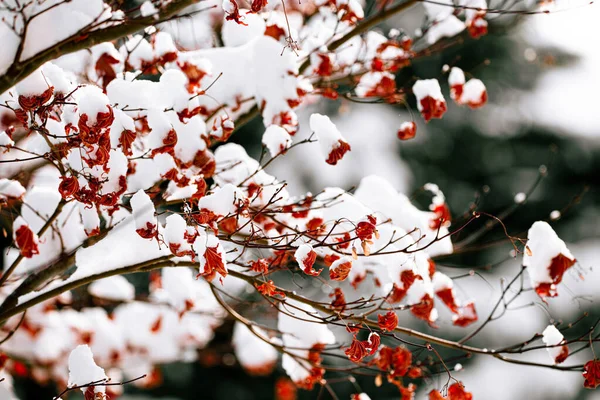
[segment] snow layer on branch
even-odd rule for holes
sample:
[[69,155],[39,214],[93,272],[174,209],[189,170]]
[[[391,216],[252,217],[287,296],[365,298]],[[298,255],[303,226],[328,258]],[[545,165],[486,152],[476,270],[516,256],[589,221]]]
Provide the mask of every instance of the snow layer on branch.
[[418,106],[419,111],[422,111],[422,105],[420,104],[421,100],[427,97],[431,97],[435,100],[441,101],[445,101],[444,97],[441,91],[441,88],[437,79],[425,79],[423,80],[418,80],[413,86],[413,92],[418,102],[417,106]]
[[[288,348],[291,353],[302,358],[308,358],[309,349],[315,345],[320,344],[326,345],[335,343],[335,337],[326,324],[317,324],[319,313],[312,307],[289,299],[280,305],[280,311],[278,315],[278,330],[282,332],[283,345]],[[282,365],[286,372],[294,382],[302,382],[310,375],[311,365],[301,360],[299,361],[287,354],[283,354]]]
[[[258,14],[247,12],[250,10],[239,10],[244,16],[244,22],[246,25],[239,24],[235,21],[231,20],[224,20],[221,33],[224,45],[227,47],[234,47],[243,45],[264,34],[266,27],[264,19]],[[224,3],[231,4],[230,0],[225,0]]]
[[[188,79],[180,70],[174,69],[170,69],[161,75],[159,82],[154,82],[147,80],[135,80],[131,81],[123,79],[116,79],[110,82],[106,90],[111,103],[116,104],[121,108],[127,107],[127,109],[153,109],[164,110],[172,108],[178,112],[195,105],[197,101],[190,100],[191,95],[186,91],[186,84]],[[204,68],[208,69],[210,67],[204,61]]]
[[[25,39],[20,60],[25,60],[75,34],[83,28],[93,23],[102,22],[111,16],[110,9],[102,0],[74,0],[67,2],[61,0],[33,1],[22,7],[24,12],[14,11],[22,8],[13,0],[9,0],[0,11],[0,19],[11,22],[0,24],[0,38],[4,46],[0,59],[0,74],[4,73],[14,60],[20,40],[19,36],[25,31]],[[30,20],[25,30],[24,23],[26,19]],[[14,25],[14,31],[10,25]]]
[[[233,332],[232,342],[238,362],[250,373],[254,373],[258,374],[267,373],[274,367],[278,357],[278,351],[271,345],[255,335],[247,326],[239,322],[236,322]],[[258,327],[251,327],[255,332],[263,338],[268,339],[267,333]]]
[[[449,236],[428,245],[435,240],[437,229],[432,229],[429,222],[436,217],[434,213],[417,209],[410,201],[406,195],[399,193],[384,179],[375,175],[371,175],[362,179],[355,193],[356,198],[364,204],[388,218],[392,218],[392,223],[408,232],[415,230],[411,235],[415,241],[425,234],[425,237],[412,247],[411,250],[427,247],[423,251],[431,257],[439,255],[452,253],[452,243]],[[448,228],[441,226],[438,237],[442,237],[448,235]]]
[[453,15],[450,15],[431,26],[427,32],[426,39],[429,45],[435,44],[437,42],[441,39],[446,37],[450,38],[458,34],[464,30],[466,26],[465,23]]
[[562,362],[568,355],[568,346],[557,346],[564,342],[564,337],[562,333],[553,325],[549,325],[544,329],[542,339],[543,343],[547,346],[553,346],[546,348],[554,364],[558,364]]
[[285,203],[289,197],[287,190],[275,177],[268,174],[263,170],[257,161],[250,157],[242,146],[234,143],[228,143],[218,147],[214,154],[218,172],[214,177],[215,182],[222,187],[227,184],[240,185],[243,181],[245,186],[253,183],[263,188],[259,193],[252,196],[250,205],[263,205],[270,201],[272,205],[281,205]]
[[25,188],[21,184],[21,183],[15,180],[6,179],[5,177],[0,180],[0,198],[4,198],[4,199],[8,198],[17,199],[21,198],[26,192]]
[[19,95],[27,97],[43,94],[42,93],[52,86],[52,82],[47,78],[44,75],[41,68],[39,68],[30,75],[16,84],[15,89]]
[[[207,87],[219,74],[223,74],[213,85],[210,90],[211,100],[205,96],[200,99],[200,103],[210,109],[214,109],[217,102],[231,106],[236,106],[239,100],[254,97],[257,104],[261,106],[264,123],[268,126],[276,122],[276,118],[281,113],[291,112],[292,108],[287,101],[298,99],[297,88],[299,84],[299,80],[295,75],[298,69],[296,56],[289,50],[281,54],[281,43],[268,36],[260,36],[243,45],[236,47],[226,47],[188,52],[180,57],[181,61],[200,59],[208,59],[212,65],[212,74],[203,78],[201,87]],[[242,106],[239,112],[244,113],[251,104]]]
[[543,297],[548,296],[552,297],[556,295],[556,285],[560,282],[565,271],[574,264],[575,258],[568,249],[564,241],[560,239],[550,225],[543,221],[536,221],[528,231],[528,239],[524,253],[523,260],[523,266],[527,267],[532,287],[534,287],[539,295]]
[[231,184],[227,184],[222,187],[218,187],[214,189],[212,194],[204,196],[199,200],[198,207],[200,209],[206,209],[213,212],[215,215],[225,216],[236,212],[236,204],[244,199],[243,195],[236,187]]
[[191,245],[187,240],[185,236],[187,232],[187,224],[184,218],[178,214],[172,214],[166,218],[165,225],[164,236],[166,243],[171,249],[175,253],[183,254],[192,251]]
[[104,299],[115,301],[132,301],[135,296],[135,288],[125,277],[118,275],[102,279],[92,282],[88,288],[88,292],[93,296]]
[[425,2],[422,3],[425,10],[429,19],[436,21],[439,21],[451,15],[455,11],[454,7],[453,0],[439,0],[436,2],[431,2],[433,3]]
[[145,0],[140,7],[140,12],[143,17],[151,16],[157,13],[158,11],[151,1],[149,0]]
[[265,131],[262,138],[262,143],[269,151],[272,158],[283,152],[291,146],[292,142],[291,138],[288,132],[284,129],[277,125],[270,125]]
[[[69,370],[69,377],[68,384],[70,387],[87,385],[93,382],[102,381],[108,379],[104,371],[101,367],[97,366],[94,360],[93,355],[88,345],[81,345],[77,347],[70,353],[68,362]],[[106,390],[102,385],[95,388],[96,392],[103,392]],[[86,392],[86,388],[81,388],[82,392]]]
[[195,306],[198,288],[197,281],[194,277],[192,270],[189,268],[163,268],[161,272],[162,290],[159,296],[162,297],[179,312],[184,312],[191,309]]
[[149,196],[142,190],[140,190],[132,196],[131,201],[132,213],[134,217],[137,230],[142,230],[149,229],[154,230],[156,226],[155,208],[153,203]]
[[[76,248],[86,237],[80,218],[77,202],[70,202],[64,206],[55,224],[61,235],[57,235],[53,229],[48,229],[41,237],[38,245],[40,253],[21,261],[17,270],[20,274],[54,261],[63,251],[69,252]],[[37,170],[30,181],[28,189],[23,198],[23,202],[28,205],[21,207],[21,215],[28,223],[32,231],[38,233],[47,220],[55,211],[61,197],[58,192],[59,174],[55,167],[47,166]],[[12,248],[4,258],[5,263],[12,263],[19,253]]]
[[144,239],[136,232],[135,222],[133,216],[127,216],[110,230],[106,237],[93,246],[77,250],[75,263],[77,267],[76,271],[67,279],[63,281],[55,281],[39,291],[35,291],[19,298],[19,303],[25,302],[53,289],[84,278],[144,262],[171,254],[166,246],[159,246],[156,241]]
[[322,153],[329,164],[335,165],[350,148],[335,125],[328,116],[315,113],[311,115],[309,123],[312,131],[316,134]]

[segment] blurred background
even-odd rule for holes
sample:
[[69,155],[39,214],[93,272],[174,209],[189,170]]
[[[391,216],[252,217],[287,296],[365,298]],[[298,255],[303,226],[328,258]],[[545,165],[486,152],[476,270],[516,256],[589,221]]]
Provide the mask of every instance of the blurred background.
[[[397,86],[410,89],[415,77],[447,79],[442,66],[457,66],[486,84],[490,103],[479,111],[459,107],[447,99],[449,109],[443,119],[424,124],[409,95],[407,107],[324,100],[306,107],[299,112],[301,129],[296,139],[307,137],[308,116],[317,111],[330,115],[353,149],[335,168],[323,162],[317,143],[297,147],[272,165],[269,172],[288,183],[291,193],[317,192],[330,185],[351,190],[364,176],[375,174],[385,177],[400,191],[412,196],[427,182],[437,183],[445,194],[457,222],[475,201],[480,209],[494,215],[509,214],[505,221],[509,234],[525,238],[527,229],[535,220],[549,220],[551,211],[560,210],[560,218],[550,221],[560,237],[565,240],[579,263],[567,273],[559,295],[544,305],[534,293],[528,291],[503,318],[488,325],[472,344],[491,348],[523,341],[554,321],[573,322],[588,311],[590,315],[569,331],[574,337],[586,331],[600,314],[600,274],[596,268],[600,255],[600,22],[600,6],[574,0],[570,10],[546,15],[507,17],[490,16],[490,33],[476,41],[463,34],[460,43],[416,61],[398,73]],[[156,389],[142,391],[128,385],[123,400],[174,399],[232,399],[249,400],[287,398],[275,393],[276,382],[286,376],[281,368],[269,377],[249,377],[237,364],[229,343],[233,323],[227,323],[217,330],[215,337],[194,363],[162,366],[164,384]],[[460,361],[462,369],[453,373],[478,400],[515,399],[600,399],[600,393],[583,389],[582,374],[506,364],[487,356]],[[512,247],[499,227],[479,235],[480,228],[488,221],[480,220],[454,240],[466,244],[459,254],[437,260],[439,270],[457,279],[458,291],[476,300],[480,319],[486,318],[500,292],[500,278],[511,279],[520,269],[520,258],[510,257]],[[242,144],[253,157],[260,157],[260,139],[265,129],[258,118],[233,136],[232,141]],[[422,24],[424,11],[418,6],[377,29],[401,28],[410,34]],[[469,331],[442,323],[436,332],[407,314],[400,324],[458,340]],[[398,399],[397,390],[389,384],[376,389],[372,378],[357,378],[358,385],[374,399]],[[51,398],[55,388],[43,388],[17,380],[17,392],[22,400]],[[400,123],[413,117],[418,126],[416,138],[402,143],[395,136]],[[416,398],[426,398],[426,392],[445,383],[444,374],[424,381]],[[347,399],[357,389],[347,380],[334,385],[338,398]],[[582,363],[594,357],[588,350],[570,357],[566,364]],[[530,359],[548,363],[548,354],[543,350],[529,354]],[[300,399],[318,398],[318,389],[313,392],[297,391]],[[532,192],[523,204],[515,203],[515,194]],[[452,352],[443,351],[442,356],[452,358]],[[540,179],[540,169],[548,171]],[[464,276],[473,269],[477,274]],[[321,398],[333,398],[325,392]]]

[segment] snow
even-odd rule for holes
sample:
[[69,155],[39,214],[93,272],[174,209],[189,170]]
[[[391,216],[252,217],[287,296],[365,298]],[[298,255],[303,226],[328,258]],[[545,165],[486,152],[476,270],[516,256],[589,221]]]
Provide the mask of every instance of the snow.
[[529,251],[525,250],[523,257],[523,266],[526,266],[530,277],[531,285],[535,288],[541,283],[551,283],[552,279],[550,275],[550,266],[554,258],[560,254],[573,261],[574,257],[568,249],[564,241],[560,239],[550,225],[543,221],[537,221],[531,227],[528,232],[528,239],[526,245]]
[[[4,147],[5,148],[14,145],[14,142],[8,135],[5,131],[1,131],[3,132],[0,132],[0,146]],[[8,149],[4,150],[2,151],[8,151]]]
[[439,1],[428,3],[430,2],[422,2],[423,6],[429,19],[436,21],[439,21],[444,19],[451,15],[454,11],[454,5],[452,0],[437,0]]
[[517,204],[521,204],[525,202],[527,198],[525,193],[521,192],[518,192],[514,197],[514,202]]
[[466,81],[465,76],[463,70],[457,67],[452,67],[449,74],[448,83],[450,86],[459,85],[464,85]]
[[272,158],[276,156],[290,147],[292,143],[291,137],[287,131],[279,126],[275,125],[270,125],[265,131],[262,138],[262,143],[269,151]]
[[[406,195],[397,192],[389,182],[375,174],[362,178],[354,196],[366,206],[380,213],[386,218],[391,218],[393,224],[408,232],[412,232],[411,237],[415,240],[421,239],[418,244],[413,245],[411,249],[425,248],[424,252],[431,257],[438,255],[452,253],[452,242],[449,236],[434,242],[437,230],[430,228],[430,222],[434,214],[428,211],[421,211],[412,204]],[[441,227],[439,233],[440,237],[447,235],[449,230],[445,227]]]
[[562,346],[556,346],[562,343],[564,339],[564,337],[560,331],[553,325],[548,325],[544,330],[542,339],[543,343],[547,346],[555,346],[547,348],[549,354],[551,358],[553,363],[556,363],[556,358],[560,355],[563,350]]
[[119,50],[123,59],[125,59],[127,63],[137,70],[143,69],[146,65],[151,63],[154,59],[153,49],[150,43],[145,38],[140,35],[134,35],[123,44]]
[[132,209],[132,213],[135,219],[136,229],[146,229],[149,223],[151,225],[156,225],[155,209],[151,199],[143,190],[140,190],[134,194],[131,199],[130,202]]
[[24,79],[17,83],[15,87],[17,92],[21,95],[27,97],[31,96],[40,95],[50,87],[52,86],[51,81],[45,77],[43,73],[41,68],[39,68],[30,75]]
[[88,286],[88,292],[93,296],[103,299],[115,301],[121,301],[125,302],[134,300],[135,296],[135,288],[125,277],[118,275],[94,281]]
[[315,133],[323,155],[327,160],[329,158],[331,153],[340,146],[340,141],[345,142],[345,141],[340,132],[328,116],[316,113],[315,113],[310,116],[310,129]]
[[[319,324],[318,313],[313,307],[289,299],[280,305],[280,311],[278,315],[278,322],[277,329],[282,332],[282,337],[283,345],[288,348],[290,353],[299,357],[304,358],[308,358],[308,351],[314,344],[331,344],[335,343],[335,337],[326,324]],[[286,372],[294,382],[302,382],[308,376],[311,369],[310,365],[304,361],[298,360],[288,354],[282,355],[282,366]]]
[[165,240],[169,246],[173,246],[174,245],[178,247],[178,251],[184,252],[187,251],[191,251],[191,246],[184,237],[187,231],[187,224],[185,220],[181,215],[177,214],[170,214],[166,219],[165,231],[164,232]]
[[78,206],[81,216],[85,233],[89,236],[97,230],[99,231],[100,225],[100,219],[98,214],[98,210],[94,207],[78,202]]
[[[464,30],[466,26],[460,19],[453,15],[449,15],[443,19],[433,24],[428,30],[426,34],[426,40],[429,45],[432,45],[436,43],[441,39],[447,37],[449,38],[455,36]],[[450,8],[452,11],[452,7],[447,7]]]
[[[266,342],[260,338],[268,339],[267,333],[258,327],[252,327],[252,331],[245,325],[236,321],[233,331],[232,344],[234,348],[236,357],[239,363],[246,369],[250,371],[256,370],[260,370],[264,368],[274,367],[278,357],[278,352],[273,345]],[[261,338],[257,337],[258,334]]]
[[[231,106],[236,106],[239,100],[254,97],[257,104],[264,105],[262,112],[263,119],[265,126],[280,122],[279,117],[281,113],[290,113],[293,119],[294,115],[288,101],[298,99],[297,89],[300,84],[300,79],[295,76],[298,68],[297,57],[292,51],[285,51],[282,55],[282,45],[273,38],[266,36],[259,36],[238,47],[226,47],[189,52],[181,56],[180,60],[208,59],[212,65],[212,76],[207,76],[201,81],[204,87],[213,82],[210,92],[211,98],[205,97],[200,98],[201,104],[213,110],[217,104],[225,104]],[[248,105],[244,104],[238,112],[242,113],[248,110]],[[221,78],[214,82],[216,77],[221,74]]]
[[451,289],[455,286],[451,278],[444,274],[438,271],[436,271],[432,278],[433,290],[435,292],[446,289]]
[[486,88],[484,84],[481,80],[477,79],[471,79],[463,86],[463,93],[461,98],[461,102],[465,104],[471,105],[475,105],[481,102],[481,98],[486,92]]
[[192,270],[189,268],[163,268],[161,274],[162,288],[168,303],[176,310],[180,312],[186,311],[190,308],[193,308],[196,300],[197,285]]
[[169,53],[173,53],[177,52],[177,48],[175,44],[171,35],[165,32],[157,32],[154,36],[153,40],[154,50],[156,56],[161,57]]
[[294,257],[296,261],[303,270],[304,270],[305,264],[304,264],[306,260],[313,251],[313,249],[311,245],[307,244],[303,244],[299,246],[298,247],[294,254]]
[[154,5],[151,0],[145,0],[140,7],[140,12],[143,18],[144,17],[151,16],[157,14],[158,12],[157,8]]
[[[264,19],[260,15],[247,12],[250,10],[240,10],[240,12],[244,17],[243,21],[246,25],[242,25],[232,20],[224,20],[221,32],[223,42],[226,47],[235,47],[243,45],[258,37],[262,36],[265,32],[266,26]],[[229,0],[225,0],[224,3],[229,2]]]
[[17,199],[21,198],[25,194],[26,190],[21,184],[21,183],[15,180],[5,179],[7,178],[0,178],[0,198],[10,198]]
[[88,126],[92,126],[96,123],[98,114],[101,113],[107,113],[109,110],[109,98],[103,93],[101,89],[96,86],[86,85],[77,90],[76,95],[77,93],[79,115],[87,115],[88,118],[87,123]]
[[445,101],[444,97],[441,91],[441,88],[437,79],[425,79],[423,80],[417,80],[412,89],[414,94],[417,99],[417,104],[419,111],[423,111],[422,110],[421,100],[427,97],[431,97],[436,100]]
[[244,196],[240,192],[233,184],[225,184],[224,186],[215,188],[212,193],[201,198],[198,204],[198,209],[207,209],[217,215],[225,216],[236,212],[236,203],[243,200]]
[[[104,381],[108,379],[103,369],[96,365],[90,348],[86,345],[79,345],[70,353],[68,361],[69,371],[69,387],[86,385],[98,381]],[[95,388],[95,392],[104,392],[105,388],[101,386]],[[82,392],[85,392],[86,388],[81,388]]]

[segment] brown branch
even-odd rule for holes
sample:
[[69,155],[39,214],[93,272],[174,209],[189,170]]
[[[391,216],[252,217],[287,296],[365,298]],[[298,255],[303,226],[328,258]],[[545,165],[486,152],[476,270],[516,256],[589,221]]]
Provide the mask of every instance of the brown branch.
[[[60,214],[66,202],[64,199],[61,199],[54,212],[47,220],[37,234],[40,238],[53,223]],[[7,270],[0,278],[0,287],[3,285],[24,258],[22,254],[19,255]]]
[[89,32],[91,26],[87,26],[79,32],[28,59],[22,61],[16,60],[0,78],[0,93],[4,93],[17,83],[25,78],[47,62],[64,55],[88,48],[100,43],[116,40],[125,36],[139,31],[148,26],[152,26],[171,19],[185,8],[199,1],[197,0],[174,0],[167,5],[156,15],[131,19],[117,25],[96,30]]

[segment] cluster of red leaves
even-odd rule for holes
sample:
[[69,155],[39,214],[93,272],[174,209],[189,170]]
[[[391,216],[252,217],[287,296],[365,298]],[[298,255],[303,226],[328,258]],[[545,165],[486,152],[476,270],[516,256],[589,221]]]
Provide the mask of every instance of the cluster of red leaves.
[[377,222],[375,217],[371,215],[367,215],[367,221],[362,221],[358,223],[355,229],[355,233],[358,238],[362,241],[367,240],[371,240],[373,236],[377,231],[376,226]]
[[472,400],[473,397],[471,393],[467,392],[461,382],[456,382],[448,388],[448,394],[446,397],[442,396],[440,392],[436,390],[432,390],[429,394],[429,400]]
[[272,280],[269,280],[269,281],[259,285],[255,284],[257,290],[262,294],[269,297],[280,296],[285,299],[285,293],[281,292],[283,291],[278,291],[276,286],[275,285]]
[[378,325],[381,330],[387,332],[391,332],[397,327],[398,323],[398,318],[395,312],[390,311],[385,314],[378,314]]
[[296,400],[297,396],[297,389],[295,384],[289,379],[284,377],[279,377],[275,383],[275,400]]
[[318,63],[314,68],[314,72],[318,75],[322,77],[327,77],[332,75],[334,71],[334,68],[332,60],[331,55],[326,53],[317,53]]
[[231,20],[241,25],[247,26],[247,24],[242,21],[242,17],[239,12],[239,7],[236,1],[232,0],[230,0],[232,10],[226,13],[226,20]]
[[467,27],[468,32],[470,36],[476,39],[487,34],[488,32],[488,23],[485,19],[486,12],[480,10],[473,19],[468,22]]
[[[393,73],[397,72],[400,69],[408,66],[413,55],[411,51],[412,41],[408,36],[404,36],[401,41],[395,40],[390,40],[380,45],[376,50],[376,54],[371,63],[371,70],[381,72],[387,71]],[[382,53],[390,47],[402,49],[404,53],[399,53],[400,55],[392,59],[382,59]]]
[[340,288],[335,288],[333,293],[329,294],[329,297],[333,297],[333,299],[331,303],[332,308],[337,311],[342,312],[344,311],[347,305],[344,293],[343,292]]
[[326,162],[331,165],[336,165],[338,161],[342,159],[346,152],[351,151],[351,146],[346,142],[340,139],[336,145],[332,149],[327,157]]
[[24,111],[34,111],[40,109],[45,104],[49,102],[54,92],[54,87],[51,86],[42,93],[38,95],[26,96],[20,95],[18,98],[18,102],[21,107]]
[[336,267],[335,269],[330,269],[329,273],[331,281],[332,280],[339,281],[343,281],[347,278],[352,267],[352,263],[349,261],[344,261],[346,262],[339,263]]
[[360,362],[364,357],[375,354],[379,347],[380,343],[380,336],[376,333],[372,332],[369,336],[367,340],[363,341],[358,340],[355,335],[349,348],[345,350],[345,354],[347,355],[350,360],[356,363]]
[[392,348],[386,346],[382,346],[377,357],[372,363],[378,367],[382,371],[386,373],[388,382],[396,386],[399,390],[402,399],[413,399],[416,387],[413,383],[406,386],[403,383],[402,378],[406,377],[412,379],[419,379],[422,375],[422,371],[419,367],[412,365],[412,353],[403,346]]
[[312,366],[309,376],[300,382],[295,382],[297,386],[303,389],[308,390],[312,390],[315,384],[319,383],[322,381],[325,371],[321,366],[322,359],[321,358],[321,353],[324,348],[324,344],[315,344],[309,351],[308,357],[308,361]]
[[416,135],[416,129],[417,131],[416,123],[412,121],[411,121],[404,124],[403,124],[399,130],[398,129],[397,135],[400,140],[408,140],[414,138]]
[[432,119],[441,119],[447,110],[447,106],[445,100],[436,99],[430,96],[426,96],[420,100],[421,108],[422,106],[421,113],[425,121],[428,122]]
[[104,392],[96,392],[96,387],[94,386],[89,386],[85,389],[84,396],[84,400],[104,400],[108,398]]
[[435,231],[441,227],[445,227],[450,225],[451,221],[451,215],[448,206],[444,203],[440,204],[436,204],[433,208],[432,212],[434,213],[434,216],[430,222],[430,228]]
[[218,245],[213,247],[207,247],[203,255],[206,261],[202,275],[207,281],[211,281],[215,278],[217,273],[224,279],[227,275],[227,271],[224,264],[221,256],[218,251]]
[[381,76],[380,80],[371,88],[364,95],[364,97],[375,97],[380,98],[391,104],[398,102],[400,97],[397,93],[397,89],[394,77],[393,75],[386,74]]
[[550,283],[540,283],[535,289],[536,293],[542,298],[549,297],[553,297],[557,296],[556,287],[562,280],[564,273],[575,264],[576,260],[568,258],[562,254],[559,254],[551,260],[551,262],[548,268],[552,282]]
[[313,267],[315,263],[317,256],[316,252],[312,249],[305,257],[305,258],[301,260],[302,265],[300,266],[304,272],[308,275],[313,276],[317,276],[320,274],[321,270],[314,270]]

